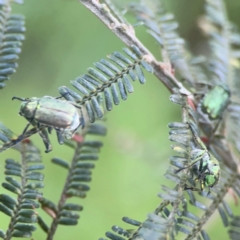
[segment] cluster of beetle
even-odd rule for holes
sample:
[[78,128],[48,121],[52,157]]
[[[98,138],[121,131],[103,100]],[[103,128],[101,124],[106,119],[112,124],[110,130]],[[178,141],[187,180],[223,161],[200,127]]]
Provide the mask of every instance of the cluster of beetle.
[[[61,145],[64,141],[64,138],[70,139],[80,126],[84,129],[84,121],[81,108],[78,104],[65,100],[61,100],[58,98],[54,98],[49,96],[45,96],[41,98],[26,98],[12,97],[21,101],[22,101],[19,114],[27,119],[29,121],[22,134],[17,140],[18,141],[22,140],[29,126],[32,125],[38,129],[41,136],[46,147],[46,152],[51,152],[51,145],[47,134],[53,129],[55,129],[57,133],[58,141]],[[197,149],[192,151],[192,162],[189,166],[176,170],[175,173],[182,171],[183,169],[190,168],[196,176],[196,181],[200,181],[200,190],[202,191],[204,187],[208,187],[210,193],[210,189],[218,183],[220,176],[220,168],[218,160],[211,154],[209,152],[204,144],[194,131],[191,125],[189,124],[192,133],[196,143],[200,145],[202,149]],[[207,114],[210,119],[220,121],[223,113],[230,101],[230,91],[225,87],[218,85],[216,85],[205,95],[201,102],[201,109]],[[199,189],[186,185],[184,190],[199,190]],[[48,132],[46,131],[46,127],[48,128]]]
[[[193,127],[188,123],[196,143],[200,145],[202,149],[196,149],[192,151],[192,162],[189,166],[181,168],[175,171],[175,174],[185,169],[190,169],[196,176],[195,181],[200,181],[200,189],[202,191],[204,187],[208,187],[209,191],[207,192],[210,193],[210,188],[214,187],[218,182],[220,178],[221,172],[220,166],[218,161],[208,150],[205,145],[202,141],[197,135],[194,131]],[[230,98],[231,94],[227,86],[220,85],[216,85],[204,96],[200,103],[200,109],[206,114],[209,119],[217,122],[213,130],[209,135],[213,134],[222,118],[223,113],[228,106],[230,102]],[[195,187],[185,185],[185,190],[200,190]]]
[[[195,181],[199,181],[200,183],[200,188],[201,192],[206,186],[209,189],[208,194],[210,193],[210,188],[214,187],[218,182],[220,178],[220,168],[218,160],[208,151],[205,145],[202,141],[197,135],[194,131],[192,126],[188,123],[190,129],[197,144],[198,144],[203,148],[201,149],[194,149],[191,153],[192,162],[189,166],[181,168],[175,171],[175,173],[177,173],[185,169],[186,169],[190,168],[192,172],[196,175],[196,177]],[[198,191],[199,189],[191,186],[185,185],[185,190],[189,190]]]

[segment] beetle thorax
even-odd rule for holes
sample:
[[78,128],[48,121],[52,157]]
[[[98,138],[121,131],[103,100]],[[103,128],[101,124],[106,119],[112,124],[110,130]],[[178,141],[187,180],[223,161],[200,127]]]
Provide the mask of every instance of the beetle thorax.
[[22,102],[20,109],[20,115],[24,116],[25,118],[29,120],[30,119],[34,118],[35,111],[37,107],[38,103],[37,101],[28,101],[26,102]]

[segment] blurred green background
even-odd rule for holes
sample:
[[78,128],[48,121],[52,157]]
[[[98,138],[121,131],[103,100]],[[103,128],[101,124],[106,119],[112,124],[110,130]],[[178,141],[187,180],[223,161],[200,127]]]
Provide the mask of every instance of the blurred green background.
[[[86,199],[82,200],[76,199],[71,201],[84,205],[78,227],[69,227],[59,226],[55,239],[60,240],[83,239],[97,239],[104,236],[106,231],[110,230],[112,224],[130,228],[120,220],[123,216],[127,216],[142,221],[146,218],[148,212],[152,212],[161,201],[156,195],[161,191],[160,186],[168,184],[163,176],[168,166],[168,159],[172,153],[169,145],[167,123],[180,120],[180,109],[169,101],[169,93],[161,83],[152,75],[146,73],[147,83],[143,86],[138,83],[134,84],[135,91],[126,102],[122,102],[107,115],[107,123],[108,133],[107,137],[103,138],[104,146],[101,151],[100,158],[93,173],[93,180],[90,184],[91,188]],[[18,71],[14,74],[4,90],[1,90],[0,101],[0,119],[15,132],[20,134],[26,125],[26,121],[18,115],[19,101],[11,101],[12,96],[29,97],[40,97],[45,95],[59,96],[57,88],[64,85],[70,86],[69,81],[86,72],[87,68],[97,61],[114,51],[120,51],[124,44],[114,35],[92,14],[76,0],[26,0],[24,5],[14,7],[14,12],[21,13],[26,16],[26,38],[20,58]],[[60,157],[71,161],[73,153],[70,149],[57,143],[55,134],[52,134],[51,139],[54,150],[48,154],[44,154],[44,147],[40,137],[36,135],[32,139],[42,151],[43,161],[46,167],[44,196],[57,203],[63,186],[66,171],[50,163],[51,157]],[[202,51],[201,37],[196,27],[196,20],[203,11],[203,1],[197,0],[172,0],[167,2],[168,8],[175,13],[179,22],[181,35],[189,40],[191,49],[197,53]],[[143,26],[136,29],[137,34],[144,44],[159,58],[159,46],[146,34]],[[240,19],[240,2],[235,0],[227,0],[231,20],[238,24]],[[227,239],[226,230],[215,230],[219,223],[219,218],[214,216],[211,226],[207,226],[213,239]],[[1,155],[0,173],[0,181],[4,180],[4,159],[9,158],[19,159],[18,153],[13,150],[8,150]],[[0,214],[1,229],[6,229],[8,224],[8,218]],[[45,234],[38,229],[34,235],[35,240],[45,239]],[[50,218],[39,210],[40,214],[50,223]],[[1,192],[7,193],[2,187]],[[135,23],[132,17],[130,22]]]

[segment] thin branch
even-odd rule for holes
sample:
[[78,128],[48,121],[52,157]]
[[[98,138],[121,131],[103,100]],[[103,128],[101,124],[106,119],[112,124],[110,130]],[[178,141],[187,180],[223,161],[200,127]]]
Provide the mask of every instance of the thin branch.
[[154,74],[167,88],[171,92],[173,92],[173,88],[178,88],[182,94],[183,93],[187,95],[192,95],[189,91],[183,87],[181,83],[171,74],[165,64],[161,62],[158,62],[148,49],[139,41],[135,34],[134,28],[130,25],[125,24],[118,21],[111,13],[109,9],[106,4],[100,4],[98,0],[79,0],[80,4],[81,3],[100,19],[114,34],[128,46],[130,47],[133,45],[137,46],[146,57],[146,61],[150,63],[154,70]]
[[77,145],[73,158],[71,162],[71,166],[69,169],[69,171],[66,179],[65,184],[62,191],[60,199],[58,203],[57,210],[57,214],[55,218],[53,220],[51,224],[51,226],[48,233],[47,240],[51,240],[53,239],[59,225],[59,220],[61,216],[61,212],[63,208],[64,205],[68,199],[67,191],[69,188],[69,184],[71,183],[71,179],[73,172],[76,168],[76,163],[77,165],[78,160],[77,160],[80,153],[81,149],[82,148],[85,136],[82,136],[83,138],[81,142],[77,143]]
[[0,147],[0,153],[8,149],[9,148],[10,148],[24,140],[25,140],[31,136],[39,132],[45,128],[45,126],[42,127],[38,129],[39,128],[33,128],[27,131],[24,135],[20,135],[17,139],[12,140],[9,142],[5,143],[1,146]]

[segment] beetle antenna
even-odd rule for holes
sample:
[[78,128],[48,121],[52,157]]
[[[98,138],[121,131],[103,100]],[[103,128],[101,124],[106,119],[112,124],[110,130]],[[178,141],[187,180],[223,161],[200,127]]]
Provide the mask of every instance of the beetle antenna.
[[15,99],[22,101],[27,101],[27,99],[26,98],[22,98],[14,96],[13,98],[12,96],[12,100],[16,100]]
[[180,168],[174,171],[174,173],[178,173],[183,170],[186,169],[190,168],[192,166],[188,166],[186,167]]
[[180,168],[174,171],[174,173],[177,173],[185,169],[191,168],[193,166],[198,162],[194,162],[188,166]]

